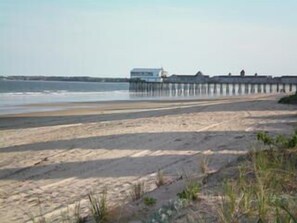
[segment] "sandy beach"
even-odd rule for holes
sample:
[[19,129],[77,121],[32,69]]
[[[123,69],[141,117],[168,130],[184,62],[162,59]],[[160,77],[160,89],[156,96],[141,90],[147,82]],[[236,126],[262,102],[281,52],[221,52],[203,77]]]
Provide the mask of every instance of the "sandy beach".
[[[179,101],[148,101],[64,104],[65,110],[31,113],[0,116],[0,222],[25,222],[30,219],[26,213],[39,213],[41,205],[43,214],[48,217],[53,217],[60,214],[64,207],[74,205],[76,201],[81,201],[82,207],[87,210],[87,194],[91,191],[98,193],[107,188],[109,205],[119,205],[128,200],[131,184],[141,180],[145,182],[147,192],[156,189],[155,180],[156,173],[160,168],[172,183],[184,173],[191,175],[199,175],[199,162],[206,157],[209,161],[210,170],[215,171],[251,149],[256,142],[256,132],[261,131],[268,131],[275,134],[280,133],[289,134],[297,125],[297,112],[295,106],[277,104],[280,95],[254,95],[247,96],[220,99]],[[177,192],[174,183],[166,186],[169,192],[165,195],[160,195],[159,201],[168,199]]]

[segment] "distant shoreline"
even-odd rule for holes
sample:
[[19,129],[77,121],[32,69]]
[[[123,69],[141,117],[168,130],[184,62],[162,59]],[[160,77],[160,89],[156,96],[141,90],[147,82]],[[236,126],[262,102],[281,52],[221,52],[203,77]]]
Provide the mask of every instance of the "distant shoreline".
[[76,77],[56,76],[0,76],[0,80],[5,80],[5,81],[9,80],[18,81],[59,81],[78,82],[129,82],[129,78],[102,78],[82,76]]

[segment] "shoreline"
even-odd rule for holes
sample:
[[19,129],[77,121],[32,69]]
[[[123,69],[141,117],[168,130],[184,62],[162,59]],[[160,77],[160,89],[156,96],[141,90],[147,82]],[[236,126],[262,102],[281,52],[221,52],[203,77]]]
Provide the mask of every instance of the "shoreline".
[[75,109],[76,110],[98,109],[110,106],[110,109],[114,109],[118,105],[129,105],[145,103],[150,104],[159,104],[182,103],[186,103],[208,101],[225,100],[245,98],[249,97],[252,98],[261,96],[262,97],[267,97],[275,95],[280,97],[284,95],[278,94],[259,94],[257,95],[238,95],[224,96],[186,97],[176,97],[160,98],[156,97],[155,99],[149,98],[143,98],[127,100],[117,100],[95,101],[87,101],[69,102],[33,103],[27,104],[6,106],[0,107],[0,117],[5,117],[23,115],[29,115],[32,113],[36,114],[67,111]]

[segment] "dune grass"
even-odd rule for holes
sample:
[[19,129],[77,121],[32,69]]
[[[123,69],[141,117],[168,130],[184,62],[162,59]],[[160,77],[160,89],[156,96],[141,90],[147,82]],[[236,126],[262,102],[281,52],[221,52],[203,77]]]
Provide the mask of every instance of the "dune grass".
[[161,186],[165,185],[166,181],[165,183],[165,179],[164,174],[162,170],[158,170],[156,177],[156,181],[155,183],[157,187],[161,187]]
[[288,104],[297,104],[297,90],[296,93],[293,95],[288,96],[284,97],[279,100],[279,103]]
[[193,201],[198,199],[198,194],[200,191],[200,189],[201,187],[199,183],[193,180],[194,181],[191,181],[187,182],[187,184],[184,190],[178,193],[177,192],[177,196],[181,199],[189,200],[193,200]]
[[97,196],[93,193],[88,194],[88,196],[90,204],[90,211],[94,221],[97,223],[102,223],[107,222],[108,218],[108,213],[107,200],[106,196],[108,191],[104,190],[101,196]]
[[284,150],[280,151],[270,150],[264,151],[256,151],[250,154],[250,161],[247,166],[242,167],[238,178],[234,180],[227,180],[224,185],[224,189],[221,198],[220,208],[218,210],[218,217],[221,222],[292,222],[296,222],[297,216],[297,150]]
[[154,206],[156,203],[157,201],[158,200],[152,197],[144,197],[143,201],[146,206]]
[[[211,222],[232,223],[248,222],[289,223],[297,223],[297,130],[292,135],[288,136],[280,135],[273,137],[264,132],[258,133],[257,137],[259,141],[263,142],[267,149],[263,149],[255,150],[240,158],[238,162],[234,164],[237,169],[236,175],[232,179],[228,178],[224,178],[220,186],[212,188],[212,196],[217,197],[216,208],[207,212],[200,213],[199,208],[200,204],[198,198],[196,215],[198,218],[190,222],[201,222],[202,218],[205,222],[209,222],[209,216],[213,217]],[[216,179],[216,174],[211,177]]]
[[202,162],[199,162],[199,166],[200,170],[203,175],[207,175],[209,171],[209,159],[205,157],[200,161]]
[[145,189],[144,190],[145,185],[144,182],[138,182],[134,184],[132,184],[130,191],[130,196],[133,202],[134,201],[138,200],[144,195]]

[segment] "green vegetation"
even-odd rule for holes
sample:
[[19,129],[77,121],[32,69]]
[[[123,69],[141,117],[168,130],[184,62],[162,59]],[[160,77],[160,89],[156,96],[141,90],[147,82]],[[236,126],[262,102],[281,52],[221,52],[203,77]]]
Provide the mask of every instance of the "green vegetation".
[[282,149],[286,148],[290,149],[291,148],[295,148],[297,145],[297,130],[295,130],[295,131],[292,135],[288,137],[283,135],[278,135],[275,137],[270,136],[265,132],[260,132],[257,134],[257,138],[258,140],[263,142],[264,144],[269,146],[272,148],[280,148],[278,149],[284,148]]
[[[257,133],[257,138],[270,148],[253,151],[241,158],[235,163],[226,167],[226,170],[237,170],[233,178],[223,178],[223,181],[216,182],[216,186],[206,192],[207,194],[217,198],[217,204],[216,211],[202,212],[199,210],[200,204],[196,202],[196,217],[193,222],[204,220],[206,222],[238,223],[242,222],[283,223],[297,223],[297,130],[292,135],[288,136],[280,135],[273,137],[264,132]],[[177,196],[190,200],[194,200],[188,195],[190,190],[187,186],[184,191]],[[186,208],[180,211],[186,213],[185,216],[191,217],[192,212]],[[209,177],[216,179],[216,174]]]
[[180,211],[183,208],[187,205],[187,201],[183,199],[179,199],[179,198],[175,200],[171,200],[165,205],[164,205],[150,216],[146,222],[149,223],[169,223]]
[[197,200],[198,198],[198,194],[200,191],[201,185],[194,181],[190,181],[189,183],[188,181],[186,188],[181,192],[176,195],[181,199],[190,200]]
[[144,199],[143,200],[145,205],[148,206],[154,206],[156,204],[157,200],[155,198],[149,197],[144,197]]
[[297,210],[296,211],[297,203],[297,151],[284,150],[280,151],[271,150],[267,151],[259,151],[251,153],[249,166],[241,167],[239,177],[233,181],[230,180],[225,183],[224,190],[221,202],[221,207],[219,211],[219,217],[222,222],[289,222],[296,222]]
[[284,97],[279,100],[279,103],[288,104],[297,104],[297,90],[296,93],[293,95],[288,96]]
[[139,182],[137,183],[132,185],[130,193],[130,196],[133,202],[134,201],[138,200],[143,196],[144,192],[144,182]]
[[106,198],[107,192],[105,189],[100,197],[96,196],[92,193],[88,194],[88,196],[90,204],[90,211],[95,222],[98,223],[102,223],[107,221],[108,215],[107,199]]

